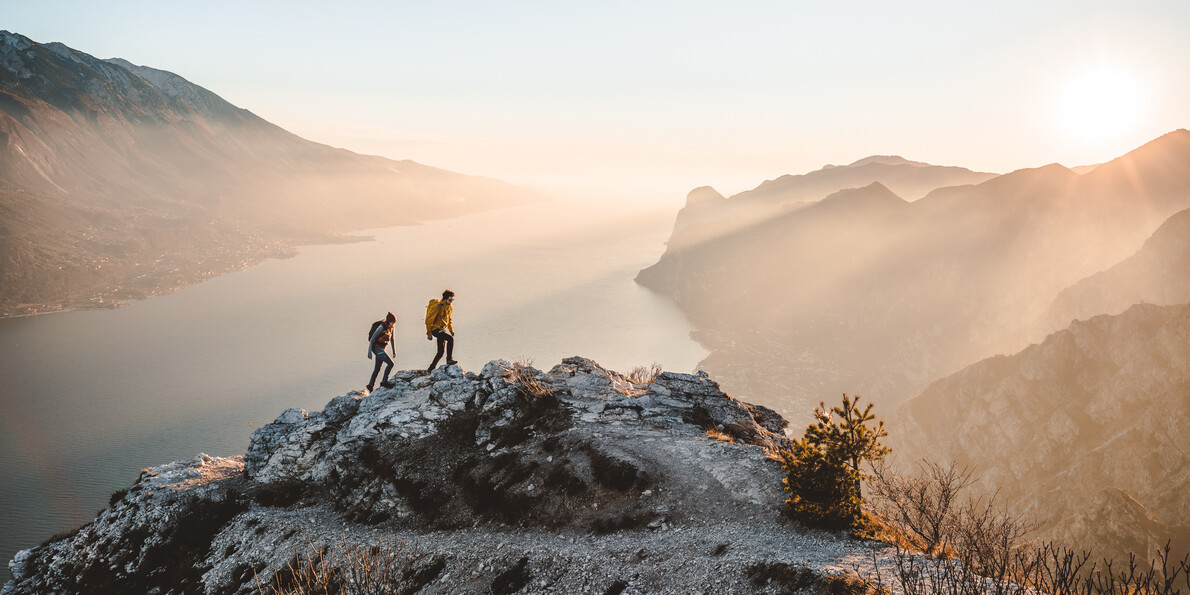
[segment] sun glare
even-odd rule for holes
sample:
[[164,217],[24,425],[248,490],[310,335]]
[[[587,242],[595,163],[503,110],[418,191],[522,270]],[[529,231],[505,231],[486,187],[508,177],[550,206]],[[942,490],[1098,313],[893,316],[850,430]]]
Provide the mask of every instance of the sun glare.
[[1147,107],[1147,97],[1142,84],[1136,77],[1121,69],[1102,67],[1086,70],[1077,74],[1066,83],[1058,102],[1058,118],[1066,131],[1082,141],[1096,141],[1109,140],[1131,132],[1141,122],[1144,111]]

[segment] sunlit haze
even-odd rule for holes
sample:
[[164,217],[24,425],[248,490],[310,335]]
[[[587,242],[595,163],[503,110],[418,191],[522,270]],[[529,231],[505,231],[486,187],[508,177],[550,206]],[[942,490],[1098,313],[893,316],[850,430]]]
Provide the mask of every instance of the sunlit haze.
[[767,179],[880,153],[998,173],[1057,161],[1070,166],[1105,161],[1190,121],[1190,3],[1173,0],[1144,0],[1135,2],[857,3],[572,3],[383,2],[309,3],[5,2],[3,27],[42,42],[59,41],[102,58],[115,57],[177,73],[299,135],[335,146],[528,184],[564,195],[677,202],[694,186],[709,184],[730,195]]
[[1059,117],[1068,134],[1075,138],[1099,146],[1118,142],[1119,137],[1125,137],[1141,123],[1151,118],[1151,82],[1141,80],[1122,69],[1107,67],[1096,67],[1073,75],[1068,82],[1065,91],[1058,99]]
[[[1089,568],[1165,568],[1143,580],[1190,578],[1190,449],[1190,310],[1190,0],[597,2],[0,0],[0,453],[0,589],[5,593],[260,591],[302,585],[293,568],[341,561],[318,580],[454,592],[745,593],[856,587],[917,595],[944,583],[966,593],[1005,584],[1044,589]],[[376,582],[356,573],[383,567]]]

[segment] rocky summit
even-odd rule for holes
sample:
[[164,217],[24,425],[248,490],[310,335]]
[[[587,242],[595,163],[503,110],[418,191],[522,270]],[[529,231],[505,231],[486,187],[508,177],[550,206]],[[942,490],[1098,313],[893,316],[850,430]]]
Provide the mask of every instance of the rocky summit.
[[783,473],[773,454],[787,443],[784,420],[771,410],[734,400],[706,376],[662,372],[651,378],[629,378],[584,358],[569,358],[546,373],[525,365],[493,360],[477,374],[452,366],[426,373],[398,372],[393,388],[335,397],[320,413],[291,409],[253,433],[246,454],[223,459],[206,455],[145,470],[130,489],[113,495],[111,506],[73,534],[18,554],[9,564],[13,577],[1,593],[290,593],[310,579],[359,588],[379,576],[388,587],[357,592],[432,593],[775,593],[824,587],[838,576],[887,559],[888,553],[845,536],[808,530],[781,519]]

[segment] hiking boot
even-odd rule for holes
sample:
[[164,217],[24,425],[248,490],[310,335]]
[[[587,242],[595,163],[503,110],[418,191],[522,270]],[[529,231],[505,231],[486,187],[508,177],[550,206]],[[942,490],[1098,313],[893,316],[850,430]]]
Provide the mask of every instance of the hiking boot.
[[392,380],[385,380],[381,382],[381,387],[390,389],[395,387],[395,382]]
[[458,360],[450,359],[448,358],[446,362],[447,365],[454,365],[458,364]]
[[368,392],[372,392],[374,388],[373,385],[369,384],[370,385],[366,385],[366,389]]

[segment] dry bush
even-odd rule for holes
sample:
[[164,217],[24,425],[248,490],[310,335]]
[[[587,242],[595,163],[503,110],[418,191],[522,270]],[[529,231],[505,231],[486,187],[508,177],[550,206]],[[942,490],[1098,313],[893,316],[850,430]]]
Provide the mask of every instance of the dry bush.
[[383,538],[375,545],[362,544],[357,541],[348,542],[345,534],[333,552],[329,547],[318,548],[310,541],[304,556],[298,555],[282,570],[275,572],[272,584],[265,586],[261,584],[260,577],[256,577],[257,590],[260,595],[401,595],[414,592],[423,585],[407,585],[403,572],[417,559],[416,552],[403,541],[399,542],[394,538]]
[[1106,559],[1100,564],[1090,563],[1088,552],[1079,552],[1047,543],[1033,548],[1017,548],[1007,556],[1003,574],[995,577],[984,577],[959,559],[933,560],[899,548],[896,555],[895,580],[905,595],[1123,595],[1190,595],[1190,557],[1178,561],[1170,559],[1168,543],[1146,567],[1132,556],[1126,568],[1117,569],[1114,562]]
[[715,428],[706,429],[706,433],[709,438],[722,442],[736,444],[737,442],[733,436]]
[[648,367],[640,366],[633,368],[625,377],[634,384],[651,384],[662,371],[662,367],[659,363],[655,362]]
[[962,491],[973,483],[970,470],[923,461],[922,474],[915,478],[897,477],[883,468],[875,469],[872,483],[879,507],[896,531],[905,536],[911,546],[892,540],[896,547],[894,580],[905,595],[1021,595],[1043,593],[1054,595],[1190,595],[1190,555],[1180,561],[1171,560],[1169,543],[1145,566],[1133,555],[1126,568],[1116,568],[1116,563],[1105,558],[1101,564],[1090,562],[1090,554],[1047,543],[1027,545],[1023,539],[1039,525],[998,509],[994,498],[963,500]]
[[633,369],[626,375],[621,375],[614,372],[609,373],[608,378],[612,384],[613,390],[627,397],[638,397],[646,393],[646,389],[641,387],[652,383],[662,370],[660,364],[654,363],[649,367],[640,366]]
[[1039,528],[1040,522],[1026,520],[1023,516],[1010,514],[996,507],[994,496],[988,499],[969,502],[961,508],[952,543],[957,557],[968,568],[978,575],[1001,581],[1014,579],[1025,570],[1019,566],[1024,559],[1018,560],[1025,536]]
[[960,468],[953,462],[946,467],[934,462],[924,460],[918,463],[919,476],[906,476],[893,473],[884,465],[873,465],[871,482],[876,510],[893,526],[903,534],[911,547],[931,557],[946,553],[958,528],[959,518],[958,504],[959,494],[974,482],[970,468]]
[[504,368],[505,376],[523,398],[527,401],[534,401],[552,394],[552,390],[537,379],[537,371],[532,366],[533,360],[529,358],[521,358]]
[[1090,567],[1086,566],[1089,556],[1087,552],[1079,552],[1046,544],[1036,549],[1029,560],[1029,573],[1021,578],[1023,582],[1033,587],[1038,591],[1055,595],[1161,595],[1190,594],[1190,554],[1179,561],[1170,559],[1171,544],[1167,544],[1145,568],[1134,555],[1130,556],[1127,568],[1117,570],[1113,561],[1104,558],[1101,564],[1092,563]]

